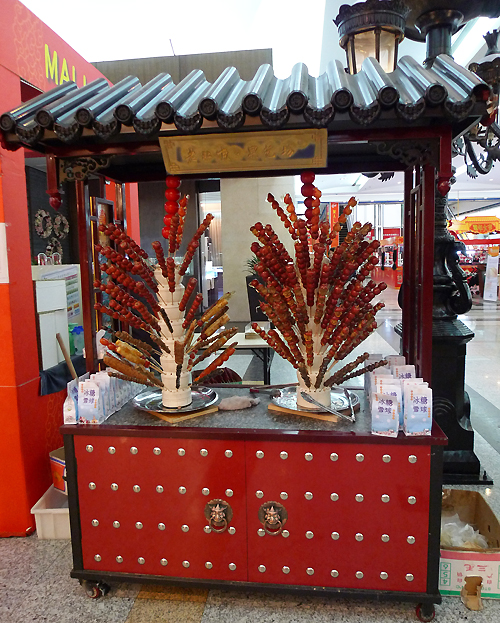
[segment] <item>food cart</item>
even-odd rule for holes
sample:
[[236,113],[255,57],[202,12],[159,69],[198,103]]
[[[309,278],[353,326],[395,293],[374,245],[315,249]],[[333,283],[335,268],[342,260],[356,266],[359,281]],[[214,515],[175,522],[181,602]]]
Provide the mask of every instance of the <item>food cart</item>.
[[[107,424],[93,427],[64,426],[73,553],[73,576],[86,583],[92,596],[98,596],[108,581],[158,582],[182,585],[322,593],[347,597],[416,601],[419,619],[430,620],[439,601],[438,578],[442,452],[446,439],[436,422],[429,437],[382,439],[370,435],[365,414],[352,429],[343,424],[306,423],[295,418],[271,417],[263,406],[250,419],[231,412],[224,416],[207,416],[173,428],[127,406]],[[403,322],[402,352],[425,380],[431,381],[432,344],[433,239],[435,190],[446,196],[451,178],[451,141],[484,114],[489,88],[446,56],[437,57],[433,70],[425,70],[407,56],[400,60],[397,82],[369,57],[357,75],[347,76],[341,64],[332,63],[322,78],[309,77],[305,65],[296,64],[288,81],[276,80],[270,66],[262,66],[250,82],[242,81],[230,67],[211,85],[196,69],[177,85],[129,82],[138,94],[134,99],[121,83],[87,99],[82,89],[75,89],[61,119],[53,114],[59,100],[54,92],[1,116],[4,144],[13,149],[25,145],[46,155],[50,195],[57,201],[58,186],[63,177],[75,180],[82,272],[83,311],[88,370],[98,367],[94,338],[96,320],[93,308],[92,239],[96,229],[84,191],[88,174],[95,171],[119,183],[165,179],[165,152],[172,148],[167,171],[185,177],[283,175],[305,168],[331,173],[404,170],[405,223]],[[240,145],[246,154],[255,140],[270,140],[280,147],[281,157],[264,149],[253,157],[217,158],[208,168],[200,155],[208,139]],[[216,500],[232,510],[225,530],[213,530],[208,506]],[[193,159],[174,160],[179,141],[190,141]],[[266,514],[270,504],[281,513],[279,530],[272,530]]]

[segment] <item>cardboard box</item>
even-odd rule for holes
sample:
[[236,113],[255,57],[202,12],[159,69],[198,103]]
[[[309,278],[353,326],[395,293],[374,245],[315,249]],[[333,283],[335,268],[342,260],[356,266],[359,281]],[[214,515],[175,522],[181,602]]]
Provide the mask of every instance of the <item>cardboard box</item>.
[[482,576],[482,597],[500,599],[500,523],[482,495],[478,492],[465,490],[443,490],[443,496],[442,513],[444,517],[457,514],[462,521],[471,525],[485,537],[488,543],[488,549],[467,549],[455,547],[441,548],[440,570],[439,577],[439,590],[444,595],[454,595],[459,596],[465,581],[465,576]]
[[53,484],[56,489],[67,495],[67,482],[66,477],[65,454],[64,446],[49,453]]
[[52,484],[51,486],[35,505],[31,508],[31,512],[35,517],[37,535],[39,539],[71,539],[68,502],[68,497],[61,492],[56,490]]

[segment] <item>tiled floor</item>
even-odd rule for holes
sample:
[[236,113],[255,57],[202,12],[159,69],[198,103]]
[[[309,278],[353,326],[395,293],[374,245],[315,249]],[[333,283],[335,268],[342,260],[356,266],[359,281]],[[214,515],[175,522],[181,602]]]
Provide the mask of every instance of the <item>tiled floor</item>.
[[[35,535],[25,539],[0,539],[0,623],[25,623],[36,622],[59,623],[158,623],[168,622],[191,623],[329,623],[334,620],[349,623],[373,622],[392,623],[416,620],[414,605],[405,603],[356,602],[319,596],[302,597],[215,590],[168,588],[151,585],[113,585],[107,595],[96,601],[87,597],[78,582],[68,577],[72,566],[70,545],[68,541],[38,540]],[[487,497],[496,514],[500,516],[500,411],[497,407],[500,403],[500,322],[496,304],[479,303],[462,319],[477,335],[468,346],[466,380],[472,403],[472,419],[476,432],[476,452],[482,464],[498,485],[491,488],[478,487]],[[465,609],[458,597],[444,597],[442,604],[436,607],[436,619],[445,623],[500,622],[500,600],[484,600],[483,612],[472,612]],[[395,290],[388,290],[385,295],[386,307],[379,315],[380,328],[361,349],[386,354],[396,351],[399,343],[392,329],[400,319]],[[272,366],[272,383],[295,381],[295,373],[287,363],[275,356]],[[239,355],[234,367],[243,376],[258,374],[262,366],[246,355]]]

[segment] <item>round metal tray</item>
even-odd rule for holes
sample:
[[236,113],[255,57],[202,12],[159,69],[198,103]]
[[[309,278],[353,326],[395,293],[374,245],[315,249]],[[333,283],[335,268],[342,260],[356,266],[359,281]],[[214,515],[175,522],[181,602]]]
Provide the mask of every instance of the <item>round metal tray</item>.
[[[281,395],[272,398],[273,403],[281,407],[293,410],[302,411],[309,411],[321,413],[328,413],[325,409],[324,411],[312,404],[306,408],[297,406],[297,400],[296,387],[289,387],[281,390]],[[350,414],[350,410],[347,398],[343,392],[338,390],[331,389],[331,407],[338,411]],[[348,391],[352,406],[355,411],[359,410],[360,406],[360,401],[358,395]]]
[[184,413],[189,413],[201,410],[210,406],[216,402],[218,398],[217,393],[212,389],[208,387],[197,387],[197,389],[192,391],[192,402],[188,405],[177,408],[167,408],[162,403],[162,393],[161,389],[153,389],[142,392],[133,399],[133,406],[143,411],[169,414],[174,415]]

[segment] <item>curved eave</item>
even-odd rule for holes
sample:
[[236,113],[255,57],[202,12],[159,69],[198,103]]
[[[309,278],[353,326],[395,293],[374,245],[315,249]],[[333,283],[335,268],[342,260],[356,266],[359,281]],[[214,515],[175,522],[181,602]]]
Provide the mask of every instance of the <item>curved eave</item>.
[[[227,68],[212,85],[200,70],[194,70],[176,86],[167,74],[161,74],[143,86],[132,75],[110,88],[90,89],[89,99],[85,101],[85,91],[75,87],[58,100],[56,89],[0,116],[4,144],[13,146],[20,143],[38,151],[74,145],[82,146],[147,143],[164,135],[267,130],[278,130],[284,128],[325,128],[329,130],[421,125],[427,125],[434,120],[461,125],[468,119],[480,116],[486,112],[485,100],[490,92],[489,87],[474,74],[456,64],[451,58],[440,55],[431,70],[423,68],[410,57],[402,57],[395,72],[385,73],[375,59],[367,58],[360,72],[354,76],[346,75],[340,62],[330,63],[326,72],[317,78],[309,75],[305,65],[298,63],[286,80],[277,79],[269,65],[261,66],[252,81],[244,82],[234,68]],[[58,117],[53,113],[63,109],[64,113]],[[126,122],[121,123],[126,105]],[[45,124],[40,126],[39,119],[45,119]],[[78,103],[71,109],[73,100]]]

